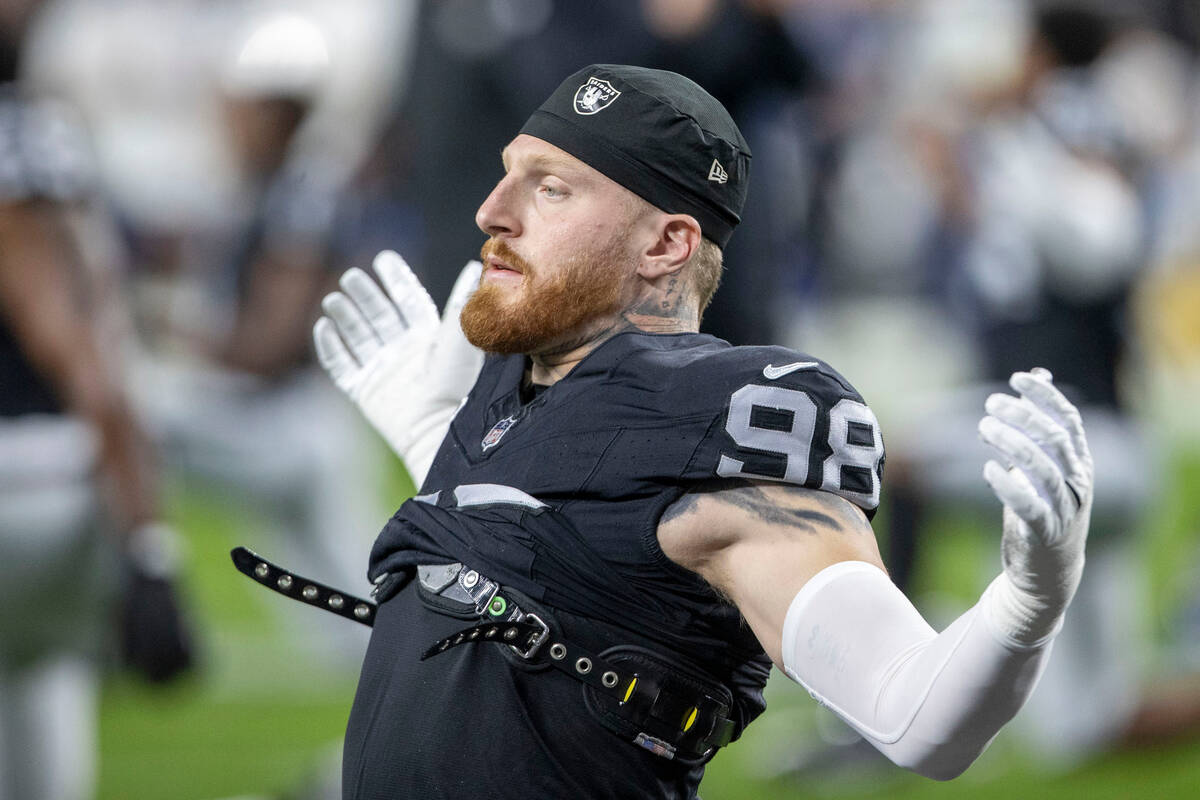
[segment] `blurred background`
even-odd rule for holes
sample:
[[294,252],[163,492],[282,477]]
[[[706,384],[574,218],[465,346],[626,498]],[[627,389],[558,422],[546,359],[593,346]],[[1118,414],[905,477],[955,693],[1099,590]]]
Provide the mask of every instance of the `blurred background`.
[[892,768],[787,679],[771,679],[768,713],[713,762],[701,790],[707,800],[755,797],[1197,797],[1200,771],[1200,5],[1187,0],[179,0],[0,0],[0,664],[0,798],[336,798],[339,750],[367,631],[260,591],[230,568],[228,549],[243,543],[311,577],[366,594],[366,554],[383,521],[414,490],[404,471],[314,367],[309,330],[338,275],[388,247],[403,253],[439,304],[483,240],[472,215],[501,174],[499,151],[564,76],[593,61],[673,69],[694,79],[726,104],[755,151],[749,199],[704,329],[738,344],[782,343],[829,360],[857,386],[880,418],[889,452],[883,502],[874,526],[895,579],[934,624],[945,624],[971,604],[998,568],[999,505],[986,493],[975,427],[985,397],[1016,368],[1047,366],[1083,410],[1097,464],[1097,495],[1085,580],[1038,694],[965,777],[939,785]]

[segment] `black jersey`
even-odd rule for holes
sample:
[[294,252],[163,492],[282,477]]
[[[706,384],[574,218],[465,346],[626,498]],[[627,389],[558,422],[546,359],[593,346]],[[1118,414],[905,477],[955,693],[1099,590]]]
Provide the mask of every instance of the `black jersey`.
[[[523,403],[524,357],[491,357],[453,423],[419,496],[403,505],[380,535],[372,554],[370,577],[405,575],[416,565],[460,562],[519,592],[554,618],[561,631],[598,652],[611,645],[641,646],[729,688],[737,732],[761,712],[770,662],[737,611],[697,576],[669,561],[658,546],[657,527],[665,509],[690,489],[727,477],[783,481],[840,494],[872,514],[878,502],[884,447],[874,415],[846,380],[817,359],[780,347],[738,347],[702,334],[659,335],[627,331],[602,344],[560,381]],[[581,685],[564,676],[531,668],[492,644],[453,650],[421,663],[416,654],[463,623],[431,611],[410,582],[382,603],[347,732],[344,791],[347,798],[446,797],[467,791],[501,797],[692,797],[703,766],[654,756],[609,731],[589,715]]]

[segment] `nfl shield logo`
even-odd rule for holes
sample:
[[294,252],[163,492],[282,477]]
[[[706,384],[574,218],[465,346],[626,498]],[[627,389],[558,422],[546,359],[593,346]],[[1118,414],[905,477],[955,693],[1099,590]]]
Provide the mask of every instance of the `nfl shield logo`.
[[508,429],[512,427],[517,420],[511,416],[498,421],[483,438],[481,443],[482,447],[485,451],[498,443]]
[[606,80],[590,77],[587,82],[580,86],[574,97],[574,109],[577,114],[584,115],[593,115],[611,105],[621,93],[617,90]]

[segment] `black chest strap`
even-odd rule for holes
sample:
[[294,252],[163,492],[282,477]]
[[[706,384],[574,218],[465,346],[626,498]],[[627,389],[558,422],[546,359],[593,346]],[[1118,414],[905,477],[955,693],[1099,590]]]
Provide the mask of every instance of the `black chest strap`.
[[731,702],[717,696],[716,688],[706,691],[702,681],[688,678],[653,660],[609,657],[611,652],[637,648],[613,648],[600,655],[570,640],[540,615],[526,612],[501,585],[458,563],[418,568],[418,575],[422,588],[442,597],[472,606],[483,621],[456,632],[434,643],[422,654],[423,661],[461,645],[488,642],[507,644],[520,658],[547,664],[592,688],[600,696],[601,716],[613,716],[623,735],[650,752],[666,758],[707,759],[731,741],[736,725],[729,717]]
[[[542,615],[524,611],[511,593],[490,579],[458,563],[417,568],[422,588],[449,601],[470,606],[482,620],[436,642],[422,654],[423,661],[460,645],[489,642],[508,646],[518,658],[538,663],[546,663],[594,691],[597,703],[588,703],[601,722],[638,746],[667,759],[708,761],[718,748],[731,742],[736,724],[730,719],[731,701],[717,685],[674,669],[640,648],[616,646],[598,654],[563,637]],[[241,546],[230,552],[237,569],[255,581],[283,595],[372,627],[378,605],[282,568]]]

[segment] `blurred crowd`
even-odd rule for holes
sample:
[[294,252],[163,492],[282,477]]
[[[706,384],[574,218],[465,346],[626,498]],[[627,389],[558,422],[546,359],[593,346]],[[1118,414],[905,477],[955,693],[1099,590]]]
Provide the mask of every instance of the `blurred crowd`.
[[[782,343],[827,359],[854,382],[881,418],[889,453],[881,536],[897,583],[908,590],[931,541],[926,521],[944,507],[996,517],[980,473],[985,456],[973,430],[987,392],[1016,368],[1047,366],[1083,409],[1097,462],[1098,488],[1087,575],[1046,679],[1024,717],[1036,750],[1067,764],[1114,745],[1145,719],[1146,629],[1137,533],[1166,484],[1162,442],[1200,439],[1191,399],[1200,385],[1200,9],[1188,0],[186,0],[0,0],[0,590],[8,615],[0,626],[0,798],[87,798],[93,785],[96,689],[108,634],[98,598],[113,597],[126,662],[152,680],[169,680],[191,665],[188,611],[175,603],[179,545],[161,510],[159,474],[215,485],[254,516],[257,544],[300,572],[363,594],[368,547],[395,498],[379,498],[380,448],[314,366],[309,331],[338,275],[387,247],[402,253],[441,305],[462,265],[482,244],[473,212],[501,174],[499,151],[562,77],[588,63],[627,63],[678,71],[701,83],[730,109],[755,153],[744,219],[726,252],[726,276],[703,328],[736,344]],[[306,645],[353,669],[366,641],[333,618]],[[297,632],[322,624],[301,611]]]

